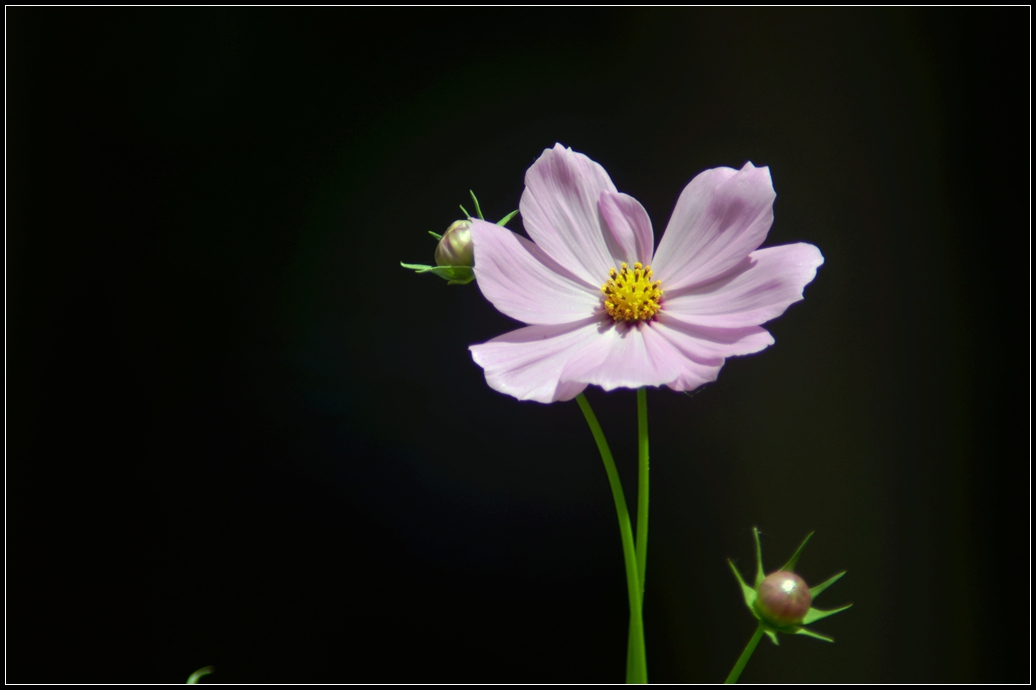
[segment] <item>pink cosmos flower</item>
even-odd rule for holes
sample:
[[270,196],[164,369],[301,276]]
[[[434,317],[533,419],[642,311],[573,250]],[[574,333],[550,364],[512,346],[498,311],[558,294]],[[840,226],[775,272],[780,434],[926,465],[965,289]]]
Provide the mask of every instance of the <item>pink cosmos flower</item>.
[[722,167],[701,172],[684,189],[656,251],[651,223],[643,207],[634,198],[618,192],[603,167],[587,157],[558,145],[545,151],[527,172],[519,211],[532,242],[506,229],[484,221],[471,220],[475,276],[482,293],[500,312],[529,325],[470,348],[475,362],[483,367],[489,387],[520,399],[547,403],[572,399],[592,383],[607,390],[661,385],[687,392],[716,379],[726,357],[755,353],[774,343],[771,334],[760,325],[782,314],[788,306],[798,300],[824,260],[816,246],[803,243],[758,249],[772,225],[774,193],[768,169],[746,164],[740,171]]

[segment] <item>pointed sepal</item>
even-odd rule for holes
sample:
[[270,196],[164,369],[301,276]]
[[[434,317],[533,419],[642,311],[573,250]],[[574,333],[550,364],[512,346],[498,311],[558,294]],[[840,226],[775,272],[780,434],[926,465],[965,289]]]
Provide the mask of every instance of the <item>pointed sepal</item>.
[[804,625],[807,625],[835,614],[850,608],[853,604],[849,604],[844,606],[828,610],[823,610],[812,608],[806,614],[802,621]]
[[824,641],[831,643],[833,643],[834,639],[817,633],[812,631],[805,628],[799,628],[793,633],[807,636]]
[[798,548],[784,566],[781,567],[780,570],[789,572],[793,572],[800,556],[804,548],[815,532],[810,532],[805,538]]
[[472,282],[475,277],[473,271],[470,267],[460,266],[435,266],[416,264],[409,264],[401,262],[401,266],[408,269],[413,270],[417,273],[432,273],[448,281],[448,284],[466,284]]
[[504,227],[513,217],[517,215],[519,211],[516,209],[495,223],[499,226]]
[[728,558],[728,562],[741,588],[746,605],[758,619],[754,606],[757,595],[756,590],[745,583],[739,571],[733,561]]
[[753,535],[755,544],[757,568],[754,586],[757,589],[765,577],[763,567],[761,551],[760,535],[757,527],[753,527]]
[[483,215],[481,211],[479,203],[475,194],[472,190],[468,190],[475,206],[475,209],[479,219],[485,220]]
[[815,600],[817,596],[845,575],[847,571],[839,573],[820,584],[810,588],[811,597]]

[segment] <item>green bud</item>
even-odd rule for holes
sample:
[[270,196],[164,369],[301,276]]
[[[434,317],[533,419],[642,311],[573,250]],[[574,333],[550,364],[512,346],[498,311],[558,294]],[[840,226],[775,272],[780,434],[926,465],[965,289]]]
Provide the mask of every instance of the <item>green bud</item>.
[[757,588],[756,609],[763,618],[776,627],[783,627],[801,624],[811,606],[812,598],[808,587],[803,579],[793,572],[777,571],[763,579]]
[[467,220],[459,220],[450,225],[440,240],[435,252],[435,261],[438,266],[471,267],[474,263],[474,255],[470,232],[471,223]]

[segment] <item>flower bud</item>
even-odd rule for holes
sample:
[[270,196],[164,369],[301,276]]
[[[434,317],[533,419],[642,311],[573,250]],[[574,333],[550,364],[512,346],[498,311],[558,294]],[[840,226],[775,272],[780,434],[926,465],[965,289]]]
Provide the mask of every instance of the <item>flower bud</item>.
[[801,624],[812,604],[812,597],[808,587],[803,579],[795,573],[786,571],[778,571],[764,578],[757,588],[758,595],[755,602],[758,613],[768,622],[778,627],[782,627]]
[[460,220],[451,224],[440,240],[435,252],[435,263],[440,266],[455,266],[472,267],[474,262],[473,249],[470,232],[470,222],[466,220]]

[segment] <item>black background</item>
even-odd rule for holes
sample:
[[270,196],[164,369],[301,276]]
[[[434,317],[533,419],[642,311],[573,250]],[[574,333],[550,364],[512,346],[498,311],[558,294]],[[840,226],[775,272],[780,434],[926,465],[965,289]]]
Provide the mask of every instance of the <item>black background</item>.
[[[717,382],[692,396],[650,390],[653,484],[646,622],[653,682],[720,682],[754,629],[724,559],[752,568],[751,526],[761,526],[767,567],[776,568],[810,530],[818,531],[799,566],[807,582],[850,571],[819,603],[856,606],[814,626],[837,644],[793,636],[776,649],[764,640],[741,679],[749,682],[1028,681],[1029,9],[777,10],[144,9],[7,8],[7,681],[181,682],[200,665],[216,664],[207,682],[622,681],[627,599],[615,514],[601,462],[576,405],[523,403],[491,391],[465,348],[513,328],[477,291],[401,270],[398,261],[432,263],[432,231],[443,232],[473,188],[494,220],[517,207],[525,169],[556,140],[592,157],[649,210],[659,238],[681,188],[711,166],[769,165],[778,195],[769,245],[808,240],[827,257],[805,299],[769,325],[777,344],[759,355],[728,361]],[[634,500],[635,395],[590,391]]]

